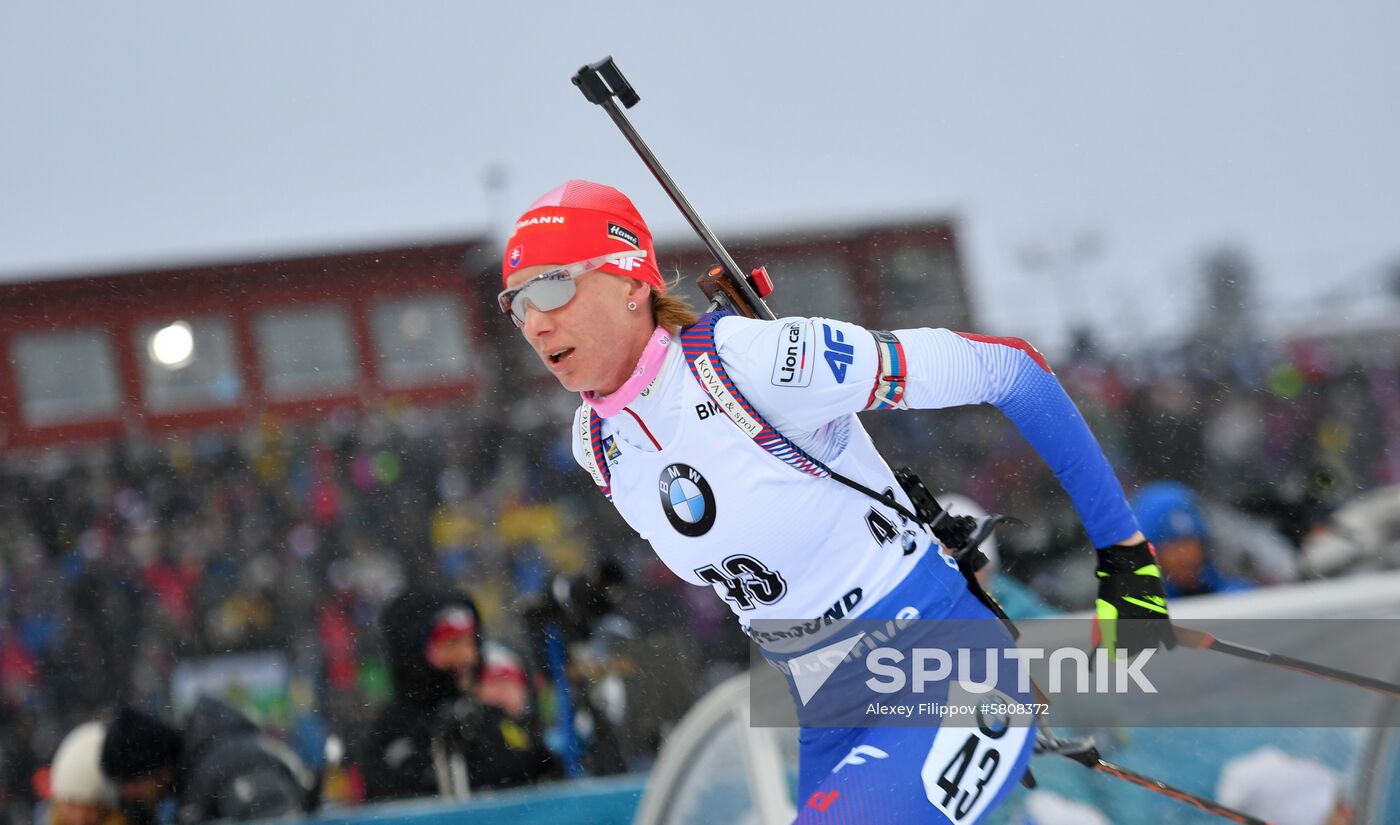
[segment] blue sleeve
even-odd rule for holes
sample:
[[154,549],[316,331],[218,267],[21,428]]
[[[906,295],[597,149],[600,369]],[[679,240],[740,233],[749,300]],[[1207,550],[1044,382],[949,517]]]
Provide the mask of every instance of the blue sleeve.
[[1104,547],[1125,540],[1139,530],[1116,475],[1083,418],[1040,353],[1024,340],[955,333],[945,330],[896,330],[909,364],[905,400],[909,407],[934,408],[973,403],[988,403],[1000,409],[1047,464],[1070,497],[1095,547]]
[[776,429],[798,438],[840,417],[864,410],[907,408],[931,409],[985,403],[994,405],[1008,417],[1049,466],[1073,502],[1096,548],[1125,540],[1139,530],[1117,478],[1089,428],[1040,353],[1022,339],[992,337],[925,328],[874,334],[856,325],[829,319],[790,318],[775,322],[725,317],[716,327],[716,341],[730,376]]

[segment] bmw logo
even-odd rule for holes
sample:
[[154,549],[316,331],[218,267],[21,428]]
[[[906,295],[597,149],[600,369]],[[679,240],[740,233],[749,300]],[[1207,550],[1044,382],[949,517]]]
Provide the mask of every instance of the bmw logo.
[[682,535],[693,537],[701,536],[710,530],[716,518],[716,504],[714,495],[709,484],[698,471],[686,464],[677,463],[664,467],[659,480],[659,489],[661,504],[671,526]]

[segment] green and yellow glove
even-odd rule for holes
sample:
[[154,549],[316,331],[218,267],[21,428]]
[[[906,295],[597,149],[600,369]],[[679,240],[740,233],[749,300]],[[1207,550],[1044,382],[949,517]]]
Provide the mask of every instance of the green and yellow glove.
[[1160,644],[1171,650],[1176,644],[1175,632],[1169,618],[1164,590],[1154,548],[1145,541],[1134,545],[1119,545],[1099,550],[1097,574],[1099,586],[1095,617],[1093,621],[1092,640],[1095,647],[1102,645],[1114,659],[1116,649],[1125,649],[1130,657],[1143,650],[1157,648]]

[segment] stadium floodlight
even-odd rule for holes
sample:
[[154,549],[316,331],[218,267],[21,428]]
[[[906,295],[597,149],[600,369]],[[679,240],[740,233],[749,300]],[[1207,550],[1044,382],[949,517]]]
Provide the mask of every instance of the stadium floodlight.
[[194,341],[191,326],[187,321],[178,320],[160,329],[151,336],[148,342],[148,353],[153,362],[172,371],[186,367],[194,358]]

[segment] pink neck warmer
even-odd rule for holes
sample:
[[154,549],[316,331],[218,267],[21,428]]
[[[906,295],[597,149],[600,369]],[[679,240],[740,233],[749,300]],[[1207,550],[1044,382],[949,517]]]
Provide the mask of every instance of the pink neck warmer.
[[583,401],[594,409],[600,417],[607,418],[613,416],[634,400],[649,383],[657,376],[664,361],[671,339],[670,333],[658,325],[644,350],[631,377],[610,395],[600,396],[590,391],[580,392]]

